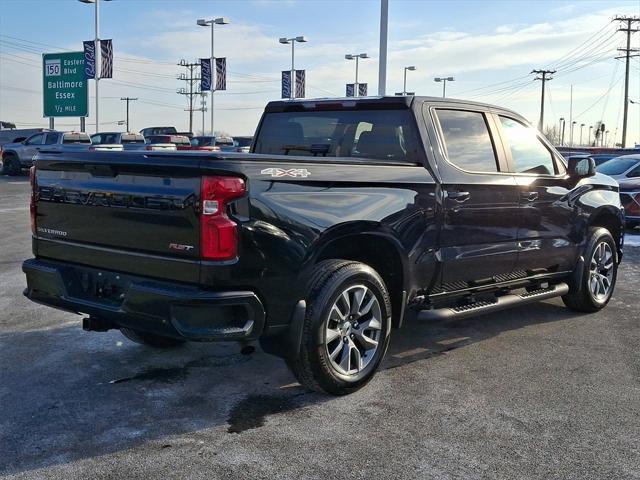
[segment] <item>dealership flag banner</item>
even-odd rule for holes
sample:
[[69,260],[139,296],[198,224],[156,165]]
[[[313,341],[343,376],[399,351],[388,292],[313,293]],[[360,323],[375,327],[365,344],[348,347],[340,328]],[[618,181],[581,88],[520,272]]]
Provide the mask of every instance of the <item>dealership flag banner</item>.
[[349,83],[347,84],[346,85],[346,97],[354,97],[355,95],[355,86],[353,83]]
[[112,39],[106,40],[100,40],[101,52],[101,67],[100,78],[112,78],[113,68],[113,60]]
[[226,57],[220,58],[215,58],[216,68],[216,79],[215,90],[226,90]]
[[84,73],[85,79],[95,79],[96,68],[95,43],[92,39],[91,41],[83,41],[84,57]]
[[282,90],[281,98],[290,98],[291,96],[291,71],[287,70],[288,71],[282,71],[282,86],[281,90]]
[[305,70],[296,70],[296,74],[295,97],[297,98],[305,98]]
[[201,91],[210,91],[212,86],[212,80],[211,59],[209,58],[200,59],[201,73]]
[[367,83],[361,83],[359,84],[358,85],[358,95],[361,96],[367,96],[368,87]]

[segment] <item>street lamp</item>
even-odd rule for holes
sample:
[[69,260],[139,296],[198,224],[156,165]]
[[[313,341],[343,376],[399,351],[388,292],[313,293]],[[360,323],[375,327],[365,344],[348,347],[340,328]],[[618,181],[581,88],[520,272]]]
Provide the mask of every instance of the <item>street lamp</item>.
[[295,91],[294,87],[295,83],[295,65],[294,48],[296,42],[301,43],[305,43],[309,40],[304,36],[296,36],[298,37],[287,38],[285,37],[279,38],[279,43],[284,44],[291,44],[291,59],[290,94],[290,99],[295,99]]
[[[224,25],[230,23],[227,17],[219,17],[208,20],[204,19],[197,19],[197,25],[205,27],[211,26],[211,52],[210,59],[211,65],[210,67],[212,73],[215,67],[214,42],[214,25]],[[213,138],[214,134],[214,99],[215,85],[211,81],[211,102],[210,111],[211,119],[210,134]]]
[[435,77],[434,80],[436,82],[442,82],[443,84],[443,98],[445,98],[446,92],[446,82],[451,82],[455,80],[454,77]]
[[588,135],[588,145],[591,146],[591,134],[593,127],[594,126],[589,126]]
[[570,146],[574,147],[574,128],[577,123],[576,121],[572,121],[571,125],[570,138]]
[[559,122],[559,133],[558,131],[559,141],[560,145],[563,146],[564,144],[564,127],[565,121],[564,117],[560,117]]
[[604,146],[607,147],[608,147],[608,142],[609,130],[607,130],[605,131],[604,140]]
[[[94,42],[95,80],[95,120],[96,134],[99,130],[99,78],[100,80],[98,67],[100,64],[99,23],[99,0],[78,0],[82,3],[89,4],[95,4],[95,37]],[[111,0],[104,0],[109,1]]]
[[580,126],[580,140],[579,145],[582,146],[583,144],[583,129],[585,125],[583,122]]
[[415,71],[417,67],[413,66],[406,66],[408,67],[404,67],[404,74],[403,91],[403,95],[406,95],[407,93],[407,89],[406,85],[407,81],[407,71]]
[[359,96],[358,70],[359,60],[361,58],[363,59],[370,58],[367,53],[362,53],[358,54],[346,54],[344,59],[351,60],[355,60],[355,75],[354,92],[354,96],[357,97]]

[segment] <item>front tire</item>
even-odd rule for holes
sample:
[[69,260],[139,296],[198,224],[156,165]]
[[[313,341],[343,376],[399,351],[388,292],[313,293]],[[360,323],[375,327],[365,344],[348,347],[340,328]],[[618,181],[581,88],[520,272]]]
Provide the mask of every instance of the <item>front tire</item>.
[[163,336],[147,332],[121,327],[120,330],[125,337],[134,342],[155,348],[163,349],[176,347],[186,342],[183,340]]
[[581,277],[581,285],[570,285],[570,292],[562,297],[563,301],[568,308],[582,312],[595,312],[605,307],[610,300],[613,293],[617,277],[618,260],[617,255],[617,247],[611,234],[607,229],[599,227],[590,229],[590,235],[585,250],[583,270]]
[[21,170],[20,164],[18,159],[14,154],[10,154],[3,156],[2,169],[2,174],[11,176],[15,176],[19,174]]
[[372,379],[386,352],[389,342],[391,322],[391,304],[387,289],[382,279],[374,269],[362,263],[342,260],[326,260],[317,264],[312,273],[306,296],[307,309],[304,321],[300,352],[297,358],[287,360],[288,365],[300,383],[309,389],[337,395],[344,395],[357,391]]

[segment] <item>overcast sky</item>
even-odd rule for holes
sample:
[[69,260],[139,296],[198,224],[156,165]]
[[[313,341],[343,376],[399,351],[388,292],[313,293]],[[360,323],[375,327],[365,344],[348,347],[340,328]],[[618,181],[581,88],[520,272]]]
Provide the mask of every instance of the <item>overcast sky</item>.
[[[216,56],[227,57],[227,91],[215,93],[216,128],[237,135],[252,134],[265,103],[280,96],[279,71],[290,68],[290,47],[277,43],[280,36],[306,35],[310,42],[296,45],[296,68],[307,70],[307,97],[343,96],[346,82],[353,82],[355,64],[344,59],[344,54],[366,52],[373,58],[360,61],[360,81],[369,83],[369,93],[377,92],[379,0],[254,0],[217,1],[209,0],[101,0],[101,38],[112,38],[115,53],[114,78],[100,81],[101,130],[121,129],[115,123],[126,115],[122,95],[141,99],[131,105],[132,131],[154,125],[175,125],[180,130],[187,130],[186,99],[175,91],[185,84],[175,78],[185,70],[175,64],[181,59],[192,61],[210,54],[210,31],[196,25],[196,19],[227,16],[232,23],[216,28]],[[447,85],[448,96],[494,103],[515,109],[537,124],[541,86],[529,72],[533,69],[549,68],[559,70],[547,89],[546,124],[555,125],[560,117],[569,118],[570,85],[573,85],[573,120],[587,127],[602,119],[613,135],[621,136],[624,62],[616,59],[616,48],[624,46],[624,35],[611,20],[616,14],[640,15],[640,1],[412,1],[390,0],[388,94],[402,90],[403,66],[416,65],[417,71],[408,73],[408,89],[420,95],[441,95],[441,84],[434,83],[433,76],[455,76],[455,82]],[[93,6],[73,0],[3,0],[0,6],[0,119],[25,127],[48,125],[42,114],[41,53],[82,50],[82,40],[94,39]],[[630,105],[629,140],[640,144],[640,104]],[[631,67],[630,98],[640,103],[640,61],[636,56]],[[60,128],[78,128],[75,119],[58,119]],[[202,130],[201,114],[195,113],[194,130]],[[640,47],[640,34],[634,35],[633,46]],[[88,130],[93,132],[94,117],[88,117]]]

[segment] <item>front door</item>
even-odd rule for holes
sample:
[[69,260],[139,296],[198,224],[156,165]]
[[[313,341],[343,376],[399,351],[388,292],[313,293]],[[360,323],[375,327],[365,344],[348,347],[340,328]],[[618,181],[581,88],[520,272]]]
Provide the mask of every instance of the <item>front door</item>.
[[20,157],[21,163],[30,165],[44,143],[45,133],[39,133],[32,136],[25,141],[25,146],[22,150]]
[[432,113],[443,145],[442,158],[438,164],[443,184],[443,217],[439,245],[442,264],[441,288],[446,292],[481,285],[510,280],[517,261],[517,219],[519,203],[518,188],[513,175],[508,173],[501,144],[495,135],[496,128],[492,116],[481,110],[473,111],[452,107],[434,109]]
[[516,178],[520,192],[520,212],[518,226],[518,241],[519,251],[517,269],[525,271],[530,275],[541,273],[552,273],[571,269],[576,255],[576,245],[571,236],[572,227],[578,219],[574,218],[574,211],[569,204],[569,191],[564,166],[547,146],[536,130],[507,115],[497,115],[497,123],[502,130],[508,160]]

